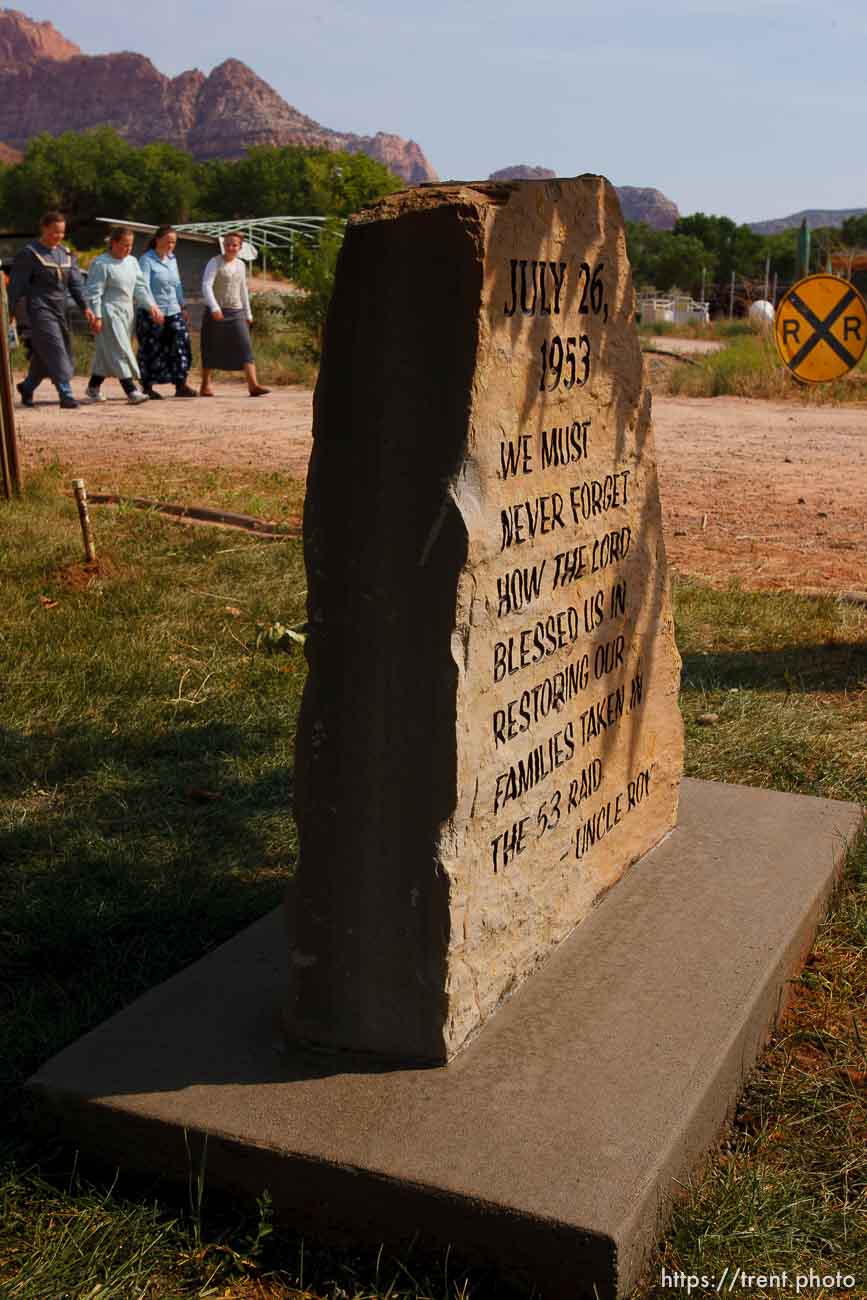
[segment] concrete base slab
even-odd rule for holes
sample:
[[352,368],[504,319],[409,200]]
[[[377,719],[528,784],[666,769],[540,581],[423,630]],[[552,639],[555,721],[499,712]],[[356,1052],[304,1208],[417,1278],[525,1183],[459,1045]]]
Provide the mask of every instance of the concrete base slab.
[[285,940],[277,911],[145,996],[48,1062],[29,1083],[38,1120],[67,1140],[124,1166],[186,1179],[207,1138],[206,1184],[257,1196],[265,1187],[301,1231],[399,1247],[414,1237],[533,1280],[546,1297],[623,1296],[634,1283],[663,1222],[673,1180],[684,1177],[713,1141],[782,1005],[787,982],[807,951],[845,847],[861,821],[855,804],[686,780],[677,830],[630,871],[576,932],[510,1000],[471,1046],[447,1067],[399,1069],[363,1058],[286,1049],[277,1027],[285,986]]

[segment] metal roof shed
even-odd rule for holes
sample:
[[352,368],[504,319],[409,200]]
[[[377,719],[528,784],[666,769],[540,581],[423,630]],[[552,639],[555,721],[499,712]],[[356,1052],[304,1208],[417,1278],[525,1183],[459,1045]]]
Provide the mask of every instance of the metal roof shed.
[[175,227],[180,232],[220,238],[232,230],[243,234],[254,258],[261,256],[263,273],[267,271],[268,249],[289,250],[290,265],[294,264],[294,253],[298,239],[313,242],[318,241],[323,227],[329,218],[318,216],[273,216],[269,217],[248,217],[239,219],[188,223]]

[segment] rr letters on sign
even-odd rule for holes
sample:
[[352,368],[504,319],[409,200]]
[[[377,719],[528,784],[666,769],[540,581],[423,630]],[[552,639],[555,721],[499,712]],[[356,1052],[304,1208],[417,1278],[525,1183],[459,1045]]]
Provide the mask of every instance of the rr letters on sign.
[[820,383],[839,378],[857,365],[867,346],[867,308],[855,287],[839,277],[828,275],[815,275],[793,286],[784,296],[777,310],[775,325],[776,344],[782,361],[797,379],[806,383]]

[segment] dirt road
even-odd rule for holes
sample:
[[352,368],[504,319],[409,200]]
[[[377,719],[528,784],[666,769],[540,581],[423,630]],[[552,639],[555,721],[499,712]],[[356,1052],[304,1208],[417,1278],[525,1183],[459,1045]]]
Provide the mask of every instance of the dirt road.
[[746,587],[761,589],[821,588],[828,590],[867,589],[867,407],[810,407],[737,398],[694,399],[659,397],[654,399],[654,417],[668,552],[675,569],[722,585],[735,577]]
[[[736,577],[744,586],[765,589],[867,590],[867,406],[811,407],[732,398],[698,399],[656,397],[653,405],[667,543],[675,569],[721,585]],[[190,462],[205,466],[244,466],[304,477],[309,459],[312,393],[298,388],[276,389],[266,397],[250,399],[240,384],[218,384],[216,399],[168,399],[132,408],[115,391],[108,402],[65,413],[48,400],[18,414],[24,465],[58,457],[78,473],[109,469],[123,491],[123,466],[135,462]]]
[[[305,478],[309,458],[312,415],[312,392],[301,388],[276,388],[266,396],[251,399],[242,383],[215,383],[215,398],[180,399],[168,395],[163,400],[130,406],[115,381],[105,381],[107,400],[100,404],[83,403],[78,411],[61,411],[48,384],[36,396],[46,395],[29,410],[16,409],[25,462],[55,458],[84,472],[93,467],[122,467],[133,462],[186,462],[208,467],[243,466],[266,470],[283,469],[292,477]],[[86,380],[73,380],[75,396],[83,399]]]

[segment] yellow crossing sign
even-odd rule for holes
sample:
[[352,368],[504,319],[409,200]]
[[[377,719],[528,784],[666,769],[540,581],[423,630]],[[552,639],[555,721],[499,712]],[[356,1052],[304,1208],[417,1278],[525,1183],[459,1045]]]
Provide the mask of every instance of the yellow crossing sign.
[[801,280],[788,290],[777,308],[775,323],[775,338],[778,351],[784,363],[798,380],[807,383],[820,383],[840,378],[857,364],[867,347],[867,307],[861,295],[850,282],[830,274],[816,274]]

